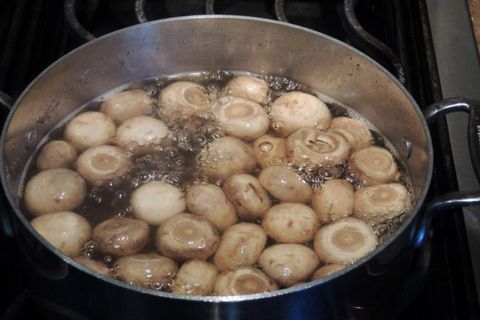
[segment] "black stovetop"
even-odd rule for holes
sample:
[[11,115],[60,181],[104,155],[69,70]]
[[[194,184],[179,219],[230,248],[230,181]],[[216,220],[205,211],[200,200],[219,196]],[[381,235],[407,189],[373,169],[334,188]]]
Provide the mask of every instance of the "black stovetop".
[[[357,47],[382,64],[402,81],[420,105],[424,106],[442,97],[431,37],[425,0],[331,0],[327,1],[289,0],[246,1],[182,0],[172,1],[130,0],[3,0],[0,4],[0,90],[14,98],[18,96],[33,78],[46,67],[67,52],[89,39],[135,23],[175,16],[210,13],[223,14],[237,14],[284,20],[323,32]],[[392,319],[480,319],[478,301],[462,214],[450,214],[437,217],[434,222],[430,239],[418,253],[401,301],[394,302],[397,306],[397,312]],[[30,293],[22,275],[26,270],[21,269],[18,249],[14,240],[0,235],[0,251],[2,255],[0,270],[2,277],[0,288],[0,315],[5,319],[68,319],[60,306],[51,306],[48,301],[41,300]],[[446,122],[440,121],[430,128],[436,154],[443,154],[436,158],[434,177],[430,197],[456,189],[457,185]]]

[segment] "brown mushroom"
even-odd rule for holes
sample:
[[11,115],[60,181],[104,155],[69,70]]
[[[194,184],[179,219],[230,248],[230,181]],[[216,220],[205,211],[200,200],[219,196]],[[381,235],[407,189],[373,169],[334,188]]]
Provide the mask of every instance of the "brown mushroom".
[[218,271],[214,265],[202,260],[191,260],[184,263],[180,268],[172,286],[171,291],[178,294],[203,296],[211,293],[214,287],[218,273]]
[[236,76],[227,83],[223,89],[223,94],[239,97],[245,98],[256,102],[261,104],[265,104],[269,102],[269,88],[268,83],[264,80],[251,76]]
[[285,139],[281,138],[274,137],[270,135],[265,135],[255,140],[253,144],[253,150],[255,154],[257,160],[260,166],[264,168],[271,166],[280,165],[285,165],[287,162],[286,158],[285,143]]
[[226,271],[218,276],[215,285],[214,291],[216,295],[224,296],[245,295],[274,291],[278,289],[276,283],[258,269],[250,267],[243,267],[235,270]]
[[329,130],[336,132],[340,134],[349,142],[353,149],[357,150],[368,146],[372,144],[373,138],[369,128],[365,124],[359,120],[347,117],[337,117],[333,118]]
[[312,276],[311,280],[317,280],[331,274],[344,268],[345,267],[344,265],[336,264],[330,264],[323,266],[316,270],[314,274]]
[[259,176],[259,182],[270,194],[281,201],[290,202],[297,202],[306,203],[310,201],[313,192],[311,186],[306,182],[294,171],[288,167],[284,166],[272,166],[262,170]]
[[88,148],[106,144],[115,136],[116,128],[115,124],[112,119],[100,112],[91,111],[80,114],[73,118],[67,125],[64,132],[64,138],[78,150],[84,150]]
[[43,147],[37,158],[36,163],[37,168],[42,171],[43,170],[61,168],[68,168],[75,160],[77,156],[77,152],[75,148],[67,142],[63,140],[52,140],[43,146]]
[[353,153],[350,157],[348,164],[349,171],[354,174],[357,180],[365,186],[397,181],[400,176],[397,165],[391,153],[386,149],[375,146],[371,146],[359,150]]
[[327,180],[322,187],[313,194],[312,203],[312,207],[315,211],[321,222],[322,223],[327,223],[341,219],[352,214],[354,205],[354,190],[351,184],[344,180],[339,179]]
[[135,89],[133,90],[126,90],[109,96],[100,106],[100,111],[105,114],[117,123],[121,123],[128,119],[138,116],[153,114],[153,99],[143,90]]

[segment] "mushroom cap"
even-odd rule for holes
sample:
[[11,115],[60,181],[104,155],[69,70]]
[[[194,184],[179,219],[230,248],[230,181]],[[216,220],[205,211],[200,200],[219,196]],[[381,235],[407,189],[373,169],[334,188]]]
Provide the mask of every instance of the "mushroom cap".
[[182,213],[174,216],[163,222],[159,227],[156,234],[155,241],[156,246],[161,253],[166,256],[177,260],[200,259],[205,260],[217,250],[219,243],[219,235],[213,226],[204,218],[194,215],[186,213]]
[[348,217],[320,228],[315,237],[314,242],[315,251],[322,261],[334,264],[346,264],[351,263],[365,256],[376,248],[378,242],[377,237],[369,225],[357,218]]
[[330,264],[323,266],[316,270],[312,276],[311,280],[317,280],[331,274],[344,268],[346,266],[339,264]]
[[105,114],[117,123],[121,123],[133,117],[152,114],[153,110],[153,99],[148,95],[146,91],[138,89],[131,90],[127,90],[113,94],[106,99],[100,106],[100,112]]
[[347,160],[350,154],[351,147],[347,140],[341,135],[335,132],[329,131],[322,131],[318,129],[310,127],[305,127],[299,129],[290,135],[286,140],[286,153],[289,160],[299,164],[336,164]]
[[256,160],[251,146],[237,138],[225,136],[210,143],[207,148],[200,153],[199,160],[204,172],[209,176],[218,178],[225,179],[234,174],[243,173],[250,173],[256,166]]
[[269,88],[268,84],[265,80],[252,76],[236,76],[229,81],[225,86],[223,90],[224,94],[248,99],[256,102],[261,104],[265,104],[269,102]]
[[350,144],[354,150],[360,149],[368,146],[373,143],[373,138],[369,128],[365,124],[359,120],[348,117],[336,117],[332,119],[332,121],[329,130],[341,134]]
[[284,137],[302,127],[315,127],[321,130],[325,130],[330,126],[331,118],[331,114],[329,109],[326,104],[316,97],[312,95],[297,91],[292,91],[282,95],[272,103],[271,108],[272,127],[279,135]]
[[410,210],[412,202],[412,196],[406,187],[398,183],[390,183],[388,184],[384,184],[360,188],[355,192],[354,199],[354,215],[366,221],[375,223],[386,220],[392,219]]
[[146,222],[150,225],[160,225],[162,222],[175,215],[185,211],[186,207],[185,194],[176,187],[168,183],[160,181],[152,181],[141,186],[134,191],[131,196],[130,203],[135,217]]
[[229,96],[225,96],[218,99],[212,106],[212,111],[218,124],[223,128],[225,132],[232,136],[247,140],[253,140],[265,134],[268,130],[270,122],[267,114],[261,105],[253,101],[239,97]]
[[24,191],[24,202],[28,210],[37,215],[45,214],[55,212],[72,210],[78,207],[83,201],[86,195],[86,184],[83,178],[77,172],[67,169],[50,169],[41,172],[33,176],[26,185]]
[[81,250],[86,242],[91,239],[92,230],[90,225],[86,219],[76,213],[69,211],[63,211],[44,215],[34,218],[31,222],[32,227],[44,238],[51,244],[67,256],[74,257],[80,255]]
[[202,86],[193,82],[185,81],[178,81],[170,84],[161,90],[158,100],[159,110],[162,115],[172,120],[189,117],[200,111],[207,111],[211,106],[212,98],[208,91]]
[[285,139],[272,136],[267,134],[255,140],[253,144],[253,150],[255,154],[257,160],[261,167],[264,168],[271,166],[278,165],[284,165],[287,163],[286,156],[285,143]]
[[177,271],[177,264],[172,260],[154,253],[149,254],[137,254],[120,258],[115,262],[114,269],[114,273],[115,277],[127,283],[139,286],[156,290],[162,290],[170,286]]
[[123,217],[115,217],[106,220],[97,225],[94,229],[93,234],[93,238],[99,245],[100,250],[104,253],[119,256],[124,256],[134,254],[140,252],[148,242],[149,238],[149,226],[144,222],[139,220]]
[[261,170],[259,177],[259,182],[271,195],[280,200],[286,202],[298,202],[305,203],[310,201],[313,192],[311,186],[306,182],[294,171],[288,167],[284,166],[272,166]]
[[161,121],[152,117],[146,116],[137,116],[124,121],[123,124],[118,127],[115,139],[116,144],[133,153],[139,154],[152,151],[153,147],[162,144],[164,138],[168,136],[169,130],[165,124]]
[[75,148],[67,142],[63,140],[53,140],[45,144],[42,149],[37,158],[36,163],[37,168],[41,171],[43,170],[61,168],[68,168],[75,160],[77,156],[77,152]]
[[234,205],[237,211],[238,216],[242,219],[250,221],[257,220],[263,216],[271,206],[271,202],[267,192],[261,185],[257,178],[253,176],[245,174],[238,174],[230,177],[224,182],[223,189],[227,197]]
[[218,271],[214,265],[202,260],[191,260],[186,262],[181,266],[170,290],[174,293],[188,295],[209,295],[213,290],[218,273]]
[[115,136],[116,130],[115,124],[111,118],[100,112],[90,111],[81,113],[68,122],[64,132],[64,138],[78,150],[84,150],[89,148],[106,144]]
[[312,206],[321,222],[322,223],[327,223],[338,220],[347,216],[349,216],[353,213],[354,201],[354,190],[351,184],[345,180],[337,179],[325,181],[324,185],[313,194],[312,202]]
[[267,236],[264,230],[256,224],[250,223],[238,223],[227,229],[222,236],[218,249],[216,252],[213,260],[216,267],[221,271],[229,269],[235,269],[242,266],[250,266],[256,263],[266,244]]
[[262,221],[262,226],[268,235],[277,242],[286,243],[304,243],[313,240],[319,224],[318,219],[314,211],[310,207],[303,204],[295,203],[283,203],[271,207],[267,212]]
[[109,277],[112,277],[112,270],[109,268],[101,261],[94,260],[85,256],[79,256],[75,258],[75,262],[76,261],[85,266],[91,269],[96,272]]
[[243,267],[237,269],[224,272],[217,277],[214,291],[216,295],[225,296],[254,294],[259,293],[273,291],[279,289],[275,282],[258,269],[250,267]]
[[297,283],[308,279],[318,266],[319,264],[319,259],[313,250],[304,245],[298,244],[276,244],[264,250],[258,261],[263,271],[271,278],[281,285],[286,286],[291,286]]
[[218,230],[223,231],[236,222],[237,218],[235,208],[227,199],[222,189],[216,185],[210,184],[199,184],[188,187],[186,194],[186,203],[189,211],[206,219],[215,226]]
[[348,164],[349,170],[356,175],[357,179],[365,186],[397,181],[400,176],[396,162],[390,152],[383,148],[375,146],[371,146],[355,151],[350,157]]
[[98,146],[90,148],[83,152],[78,158],[75,164],[76,170],[80,174],[92,185],[101,185],[109,181],[117,182],[120,178],[129,168],[132,162],[127,152],[119,147],[107,145]]

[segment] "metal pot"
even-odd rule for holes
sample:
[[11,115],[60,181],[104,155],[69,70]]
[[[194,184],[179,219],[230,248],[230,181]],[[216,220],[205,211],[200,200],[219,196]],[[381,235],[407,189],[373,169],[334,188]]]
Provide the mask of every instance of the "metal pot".
[[[31,290],[84,316],[104,319],[159,318],[206,319],[277,319],[384,318],[391,310],[400,293],[408,272],[412,256],[424,240],[432,214],[440,209],[480,203],[478,194],[457,193],[445,196],[422,210],[432,174],[433,156],[430,136],[424,116],[410,95],[392,75],[364,54],[331,37],[300,27],[274,21],[234,16],[199,16],[163,20],[127,28],[91,42],[68,54],[43,72],[21,95],[10,114],[4,128],[0,147],[2,152],[1,176],[9,207],[9,218],[26,262],[26,273]],[[275,292],[241,297],[186,297],[139,288],[107,278],[91,271],[62,254],[37,234],[22,213],[19,197],[25,165],[42,138],[60,121],[88,101],[122,84],[162,75],[218,69],[273,74],[292,78],[354,108],[368,119],[389,139],[400,154],[400,159],[411,175],[416,202],[411,215],[387,242],[359,262],[323,279]],[[425,115],[429,120],[452,110],[471,111],[471,143],[476,159],[480,158],[477,136],[477,104],[456,99],[431,106]]]

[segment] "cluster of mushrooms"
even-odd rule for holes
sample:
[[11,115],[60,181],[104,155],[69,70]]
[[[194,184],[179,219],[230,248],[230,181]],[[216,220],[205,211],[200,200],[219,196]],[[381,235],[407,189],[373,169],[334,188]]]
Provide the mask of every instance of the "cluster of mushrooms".
[[[377,223],[394,218],[409,211],[411,197],[406,187],[399,183],[400,174],[396,162],[388,150],[372,145],[371,131],[361,121],[347,117],[332,117],[328,106],[315,96],[299,91],[287,92],[275,98],[266,81],[252,76],[236,76],[216,93],[192,81],[177,81],[165,86],[155,98],[139,88],[116,93],[103,101],[99,110],[80,113],[65,125],[63,140],[51,141],[44,145],[36,160],[37,173],[26,183],[23,196],[25,207],[36,216],[31,222],[33,228],[60,251],[102,274],[139,286],[186,295],[244,295],[276,290],[323,277],[363,257],[376,248],[379,239],[371,227]],[[74,211],[84,201],[89,188],[119,181],[137,156],[151,152],[172,135],[163,118],[171,121],[193,117],[200,112],[212,113],[214,121],[226,134],[210,143],[197,155],[198,168],[209,182],[193,182],[182,189],[164,181],[150,181],[136,188],[128,197],[133,216],[114,216],[92,227],[89,221]],[[328,179],[316,190],[294,169],[298,167],[336,165],[345,164],[349,176],[360,183],[355,188],[345,179]],[[82,254],[85,244],[93,240],[103,254],[114,258],[111,266]],[[145,252],[146,245],[153,242],[156,248],[154,252]]]

